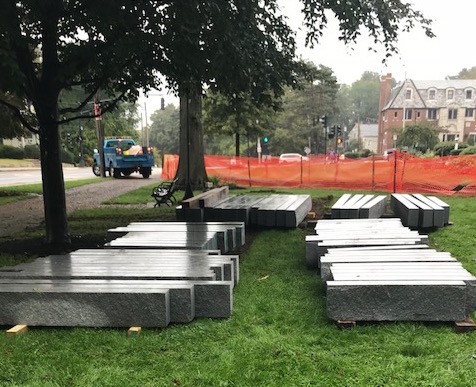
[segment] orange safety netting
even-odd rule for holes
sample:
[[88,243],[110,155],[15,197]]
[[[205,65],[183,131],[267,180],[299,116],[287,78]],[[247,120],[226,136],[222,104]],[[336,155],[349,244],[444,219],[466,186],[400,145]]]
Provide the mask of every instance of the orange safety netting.
[[[456,193],[467,196],[476,195],[476,155],[451,156],[426,159],[399,152],[395,152],[387,158],[380,156],[356,159],[342,159],[329,156],[311,156],[300,161],[289,163],[282,163],[277,156],[263,160],[255,158],[205,155],[205,163],[208,176],[217,176],[223,181],[248,186],[305,187],[317,187],[383,191],[392,192],[415,192],[451,195]],[[178,166],[178,155],[165,155],[162,173],[162,179],[174,179]]]

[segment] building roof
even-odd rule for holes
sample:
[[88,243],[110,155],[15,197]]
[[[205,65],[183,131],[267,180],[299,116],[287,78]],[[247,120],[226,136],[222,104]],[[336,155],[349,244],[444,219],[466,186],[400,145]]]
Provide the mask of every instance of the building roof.
[[[417,80],[407,79],[403,82],[400,82],[391,92],[390,98],[383,110],[394,108],[398,109],[407,108],[418,108],[422,109],[429,108],[437,108],[455,104],[464,107],[474,106],[476,102],[476,92],[474,92],[472,98],[468,101],[464,96],[464,91],[468,89],[473,89],[476,91],[476,80],[464,80],[460,79],[440,80]],[[449,89],[455,89],[455,97],[451,100],[447,100],[445,91]],[[414,91],[410,100],[406,99],[405,92],[408,88]],[[429,90],[436,90],[434,98],[429,99]]]
[[[378,137],[378,124],[362,124],[361,122],[360,127],[360,138]],[[357,138],[358,134],[358,124],[355,124],[354,126],[349,133],[349,137],[353,138]]]

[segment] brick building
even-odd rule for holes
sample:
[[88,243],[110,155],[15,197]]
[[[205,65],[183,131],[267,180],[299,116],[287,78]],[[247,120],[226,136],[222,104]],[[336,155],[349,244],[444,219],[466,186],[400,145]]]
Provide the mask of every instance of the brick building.
[[380,89],[378,135],[378,152],[383,153],[386,149],[394,147],[394,129],[425,122],[443,129],[439,135],[440,141],[461,141],[466,142],[471,137],[476,140],[476,80],[463,80],[415,81],[409,78],[392,89],[392,78],[391,73],[381,77]]

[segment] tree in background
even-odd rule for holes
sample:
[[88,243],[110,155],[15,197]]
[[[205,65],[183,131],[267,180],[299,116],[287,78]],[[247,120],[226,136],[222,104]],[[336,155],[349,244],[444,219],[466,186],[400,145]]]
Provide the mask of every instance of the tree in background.
[[304,64],[304,70],[298,81],[298,86],[294,89],[288,88],[283,98],[282,109],[273,125],[275,129],[272,140],[269,144],[270,152],[274,154],[293,152],[303,153],[305,147],[310,147],[312,153],[325,153],[326,134],[320,120],[322,116],[327,115],[330,119],[337,110],[336,99],[338,88],[337,80],[330,68],[321,65],[317,66],[310,61]]
[[157,149],[161,157],[165,154],[179,154],[180,118],[180,110],[172,104],[168,104],[163,110],[157,110],[151,115],[150,136],[150,144]]
[[439,141],[438,136],[439,130],[433,126],[429,124],[422,124],[415,125],[407,125],[401,132],[398,136],[397,143],[397,147],[400,148],[406,147],[410,150],[421,153],[426,153],[433,149]]
[[[273,108],[267,105],[257,106],[253,101],[249,94],[242,93],[234,97],[229,97],[216,91],[208,90],[204,97],[203,106],[203,118],[204,132],[213,142],[216,135],[223,135],[223,137],[230,139],[231,135],[235,137],[234,156],[240,156],[240,137],[244,135],[248,142],[250,138],[254,140],[259,136],[265,134],[270,135],[270,124],[271,118],[274,113]],[[247,147],[245,155],[249,155],[249,150]]]
[[350,90],[350,96],[352,103],[353,114],[363,123],[376,123],[378,120],[378,111],[380,87],[380,76],[378,73],[366,71],[362,75],[360,79],[352,84]]
[[451,79],[476,79],[476,66],[472,66],[474,67],[468,68],[470,69],[464,68],[455,76],[450,76]]

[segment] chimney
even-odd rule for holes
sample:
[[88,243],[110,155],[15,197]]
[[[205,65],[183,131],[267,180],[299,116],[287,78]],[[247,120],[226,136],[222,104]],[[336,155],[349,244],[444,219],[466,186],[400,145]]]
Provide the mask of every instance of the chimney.
[[386,106],[390,99],[392,88],[392,73],[388,73],[385,75],[381,76],[380,83],[380,91],[379,106],[378,115],[379,113],[378,122],[378,143],[377,152],[382,154],[383,150],[384,125],[383,114],[382,109]]

